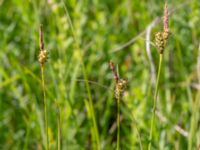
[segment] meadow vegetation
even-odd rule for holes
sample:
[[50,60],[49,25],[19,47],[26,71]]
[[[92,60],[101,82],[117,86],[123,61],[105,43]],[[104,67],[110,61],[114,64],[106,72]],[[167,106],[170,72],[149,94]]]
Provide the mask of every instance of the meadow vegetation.
[[165,1],[161,0],[20,0],[0,0],[0,122],[0,150],[40,150],[44,149],[51,150],[142,150],[200,150],[200,19],[200,0],[167,0],[169,16],[168,22],[169,34],[164,43],[164,51],[159,50],[157,33],[164,34],[167,26],[163,27],[163,20],[167,20],[163,16]]

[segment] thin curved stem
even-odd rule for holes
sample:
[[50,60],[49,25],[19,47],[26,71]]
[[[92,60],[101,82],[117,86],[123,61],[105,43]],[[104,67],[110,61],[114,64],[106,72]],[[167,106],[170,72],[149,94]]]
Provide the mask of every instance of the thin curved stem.
[[149,139],[148,150],[151,150],[152,139],[153,133],[153,129],[155,122],[155,115],[157,104],[157,99],[159,86],[160,76],[162,64],[163,54],[160,54],[159,61],[159,66],[158,71],[156,84],[156,88],[154,97],[153,112],[151,120],[151,124],[150,133]]
[[48,117],[47,110],[47,103],[45,91],[45,87],[44,74],[44,67],[45,66],[41,65],[41,69],[42,79],[42,87],[43,93],[44,107],[44,117],[45,123],[46,137],[46,149],[49,150],[49,142],[48,127],[48,119],[47,115]]
[[58,106],[57,111],[57,124],[58,128],[57,133],[58,131],[57,136],[57,143],[58,145],[57,146],[58,150],[61,150],[61,125],[60,121],[61,123],[60,118],[60,108],[58,103],[58,105],[57,108]]
[[121,149],[120,148],[120,95],[117,99],[117,150]]
[[137,122],[135,118],[133,112],[132,114],[132,118],[135,123],[135,127],[139,140],[140,150],[143,150],[142,142],[140,132],[139,134],[139,130],[137,126]]

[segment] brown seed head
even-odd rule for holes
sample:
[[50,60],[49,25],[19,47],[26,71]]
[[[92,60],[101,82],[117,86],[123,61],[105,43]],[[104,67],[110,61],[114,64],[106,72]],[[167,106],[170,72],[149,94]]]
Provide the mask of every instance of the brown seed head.
[[125,91],[127,87],[128,81],[128,79],[120,79],[117,83],[115,87],[115,96],[117,99],[123,96],[123,94]]
[[164,50],[165,44],[163,37],[163,32],[158,32],[157,34],[156,32],[155,38],[155,42],[157,49],[158,47],[158,51],[161,55],[162,54]]
[[43,36],[42,25],[40,25],[39,36],[39,42],[40,48],[40,52],[38,56],[38,60],[42,67],[44,65],[47,60],[48,56],[48,52],[45,48],[44,50]]
[[40,50],[43,50],[44,49],[43,36],[42,25],[40,25],[39,36],[39,40]]
[[114,76],[116,82],[118,82],[119,78],[119,75],[117,73],[116,68],[113,62],[111,61],[110,60],[109,64]]
[[156,33],[155,38],[155,43],[159,53],[162,54],[164,51],[169,35],[169,24],[168,26],[169,14],[168,9],[167,2],[165,2],[164,10],[163,25],[163,31],[161,32]]
[[164,11],[164,16],[163,20],[164,32],[169,33],[169,22],[168,24],[169,16],[168,7],[167,2],[165,2]]
[[113,62],[111,61],[110,60],[109,64],[115,78],[116,83],[115,88],[115,96],[117,99],[121,97],[126,89],[128,83],[128,79],[120,79],[119,75],[117,73],[116,68]]

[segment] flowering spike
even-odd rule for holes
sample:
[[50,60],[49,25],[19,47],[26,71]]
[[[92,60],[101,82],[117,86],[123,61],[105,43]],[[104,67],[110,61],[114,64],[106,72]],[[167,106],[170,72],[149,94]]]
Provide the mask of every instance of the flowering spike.
[[114,76],[116,82],[118,82],[119,78],[119,75],[117,73],[116,68],[113,62],[111,61],[110,60],[109,64]]
[[48,56],[48,52],[45,48],[44,50],[43,36],[42,25],[40,25],[39,36],[39,42],[40,48],[40,52],[38,56],[38,60],[41,66],[45,66],[44,65],[47,60]]
[[115,88],[115,95],[116,99],[119,99],[122,95],[123,97],[123,94],[127,87],[128,81],[128,79],[125,79],[119,78],[119,76],[116,71],[116,68],[113,62],[111,61],[110,62],[109,61],[110,67],[114,75],[116,83]]
[[155,44],[158,49],[158,51],[161,55],[163,53],[169,36],[169,24],[168,26],[169,15],[167,3],[166,1],[164,8],[164,12],[163,23],[163,31],[161,32],[156,33],[155,38]]
[[165,2],[164,11],[164,17],[163,22],[164,28],[164,32],[169,32],[169,24],[168,26],[169,15],[167,2]]
[[44,48],[43,37],[42,24],[40,25],[39,36],[39,40],[40,50],[43,50]]

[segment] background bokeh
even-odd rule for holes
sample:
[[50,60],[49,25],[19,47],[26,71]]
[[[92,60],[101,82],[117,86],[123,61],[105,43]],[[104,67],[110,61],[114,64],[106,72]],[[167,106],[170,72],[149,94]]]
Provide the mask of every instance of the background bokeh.
[[[91,130],[92,126],[91,117],[88,108],[88,92],[86,88],[82,65],[83,60],[89,83],[102,149],[107,150],[116,149],[116,101],[114,97],[114,79],[108,63],[111,59],[117,66],[121,78],[128,77],[128,87],[121,102],[121,150],[134,150],[140,149],[138,131],[142,140],[143,149],[147,149],[153,103],[153,97],[155,86],[153,80],[157,71],[159,56],[154,43],[154,34],[162,29],[163,0],[0,0],[0,120],[0,150],[26,150],[44,149],[45,139],[45,134],[43,114],[43,100],[41,86],[41,77],[40,66],[37,60],[39,52],[39,26],[43,23],[45,48],[49,51],[49,58],[45,66],[45,78],[48,106],[48,111],[50,142],[51,149],[57,149],[57,105],[59,105],[60,111],[62,135],[62,150],[77,150],[92,149]],[[200,41],[200,0],[168,0],[170,15],[169,23],[170,29],[170,37],[164,53],[164,61],[162,70],[156,119],[156,128],[153,133],[153,149],[168,150],[184,150],[189,149],[189,142],[194,150],[200,143],[200,122],[199,115],[200,87],[198,61],[200,64],[200,53],[198,49]],[[153,61],[150,61],[146,46],[146,28],[157,18],[157,22],[153,25],[150,36],[150,53]],[[152,74],[152,64],[155,70]],[[82,52],[83,58],[79,53]]]

